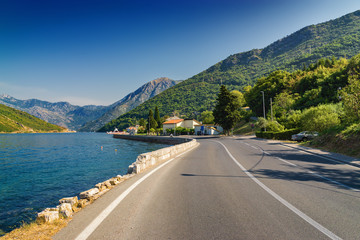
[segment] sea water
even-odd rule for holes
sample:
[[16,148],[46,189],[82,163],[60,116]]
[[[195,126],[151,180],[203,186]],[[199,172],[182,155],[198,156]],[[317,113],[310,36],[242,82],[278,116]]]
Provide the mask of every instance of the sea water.
[[35,219],[37,213],[48,207],[54,207],[59,204],[58,200],[64,197],[76,196],[81,192],[94,187],[94,185],[117,175],[123,175],[127,173],[128,166],[135,161],[137,156],[142,153],[153,151],[168,145],[117,139],[104,133],[50,133],[46,134],[0,134],[0,235],[22,224]]

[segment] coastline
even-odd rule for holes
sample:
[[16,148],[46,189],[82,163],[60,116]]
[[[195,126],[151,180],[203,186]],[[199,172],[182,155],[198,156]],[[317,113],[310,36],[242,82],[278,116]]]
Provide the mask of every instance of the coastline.
[[[128,168],[128,173],[122,176],[118,175],[96,185],[92,188],[82,192],[76,196],[72,197],[66,197],[59,200],[59,206],[48,208],[38,214],[37,219],[33,222],[22,226],[4,235],[0,239],[12,239],[16,238],[25,239],[51,239],[51,236],[55,235],[57,231],[66,226],[68,222],[72,220],[72,215],[93,202],[111,189],[122,182],[127,180],[132,177],[170,159],[183,152],[199,145],[199,144],[195,139],[149,136],[132,136],[127,140],[134,140],[161,143],[173,144],[175,145],[149,152],[140,154],[132,164]],[[39,238],[39,232],[41,232],[41,238]],[[27,234],[23,234],[25,230]]]

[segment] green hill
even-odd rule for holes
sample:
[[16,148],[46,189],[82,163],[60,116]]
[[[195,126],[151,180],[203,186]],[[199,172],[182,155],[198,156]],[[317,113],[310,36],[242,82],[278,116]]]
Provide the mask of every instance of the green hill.
[[0,103],[0,133],[12,133],[17,132],[15,133],[36,132],[63,132],[67,129],[46,122],[31,115],[22,111],[17,110],[13,108],[8,107]]
[[340,18],[323,23],[306,27],[284,38],[277,41],[263,49],[255,49],[250,51],[232,55],[202,72],[165,91],[129,112],[112,121],[98,131],[105,131],[112,130],[116,127],[122,129],[141,118],[146,118],[149,109],[153,109],[158,105],[161,115],[172,115],[173,110],[177,112],[188,117],[195,117],[204,110],[212,110],[214,105],[221,82],[230,90],[242,90],[244,86],[250,85],[254,85],[258,79],[276,70],[285,70],[289,72],[293,72],[297,69],[304,69],[314,64],[321,58],[342,57],[349,58],[360,53],[360,10]]

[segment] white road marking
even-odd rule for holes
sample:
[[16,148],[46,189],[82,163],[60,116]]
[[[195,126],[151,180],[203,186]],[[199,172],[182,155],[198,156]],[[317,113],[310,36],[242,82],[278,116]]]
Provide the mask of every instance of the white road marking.
[[258,150],[258,148],[254,146],[250,145],[251,147],[257,150]]
[[311,218],[281,197],[261,182],[253,175],[244,168],[232,155],[224,144],[218,141],[215,142],[217,142],[223,146],[230,157],[240,168],[243,172],[247,174],[249,178],[250,178],[267,192],[276,199],[296,214],[304,220],[320,231],[327,236],[332,239],[338,239],[336,240],[342,239],[336,235],[326,228]]
[[[360,190],[346,185],[331,179],[323,176],[314,172],[310,171],[307,170],[307,169],[292,163],[281,158],[277,157],[275,157],[275,158],[288,164],[293,166],[298,167],[304,170],[309,173],[326,180],[328,181],[344,187],[348,189],[356,192],[360,192]],[[296,149],[307,153],[311,155],[329,160],[337,163],[340,161],[333,160],[326,157],[321,156],[316,154],[315,155],[307,152],[301,149],[297,148]],[[281,145],[288,148],[295,149],[293,148],[285,145]],[[264,151],[262,152],[267,155],[272,155]],[[351,165],[346,164],[346,165],[351,166]],[[253,147],[252,145],[251,147]]]
[[190,151],[199,145],[196,146],[186,151],[171,159],[160,165],[145,175],[137,181],[132,185],[125,191],[120,195],[99,214],[82,232],[77,236],[75,240],[86,240],[95,230],[110,214],[121,202],[124,198],[142,182],[149,177],[154,173],[163,167],[177,158]]
[[277,157],[275,158],[286,163],[293,166],[297,166],[297,165],[287,161],[281,158]]
[[298,167],[303,170],[304,170],[309,173],[321,178],[328,181],[336,184],[346,188],[353,191],[360,192],[360,190],[358,189],[356,189],[341,183],[331,179],[323,176],[319,174],[312,171],[307,170],[307,169],[292,163],[287,161],[281,158],[277,157],[275,158],[286,163],[293,166]]
[[316,176],[331,182],[344,187],[350,190],[354,191],[359,192],[360,190],[356,189],[341,183],[331,179],[323,176],[314,172],[310,171],[307,171],[307,172],[312,174]]
[[358,169],[358,167],[348,164],[344,162],[329,158],[329,157],[319,155],[319,154],[312,153],[306,150],[300,148],[284,145],[286,144],[281,144],[281,146],[291,149],[296,149],[296,150],[304,152],[308,154],[309,155],[315,156],[320,158],[325,159],[329,161],[336,162],[334,163],[339,163],[349,166],[349,167]]

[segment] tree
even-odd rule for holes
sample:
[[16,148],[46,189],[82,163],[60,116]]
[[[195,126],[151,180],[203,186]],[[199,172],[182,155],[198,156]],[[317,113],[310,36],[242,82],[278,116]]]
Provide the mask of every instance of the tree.
[[345,88],[340,91],[342,102],[343,100],[345,110],[347,113],[347,118],[351,120],[360,120],[360,84],[359,75],[354,75],[349,77],[349,83]]
[[157,105],[155,108],[155,120],[157,123],[157,127],[161,127],[162,123],[162,119],[161,121],[159,110]]
[[220,86],[220,91],[218,95],[216,105],[214,110],[213,113],[215,123],[220,125],[223,128],[226,135],[229,135],[231,130],[240,119],[241,115],[238,109],[240,107],[237,100],[237,97],[232,94],[228,91],[224,85]]
[[300,121],[301,124],[303,129],[306,130],[312,131],[316,131],[320,132],[340,124],[340,120],[338,112],[337,106],[332,104],[327,104],[329,105],[320,105],[315,107],[311,107],[307,109],[304,110],[301,116]]
[[201,113],[201,119],[204,125],[205,124],[212,124],[214,123],[214,119],[213,112],[211,111],[205,111]]
[[[148,130],[152,129],[151,128],[156,129],[157,125],[157,122],[155,121],[153,112],[150,108],[149,112],[147,126],[147,130]],[[148,128],[150,127],[150,129]]]
[[141,118],[139,121],[139,125],[143,127],[147,126],[146,125],[146,122],[144,118]]
[[245,103],[245,99],[243,93],[241,93],[241,92],[237,90],[235,90],[231,91],[231,94],[235,95],[238,102],[238,104],[240,107],[245,105],[246,101]]

